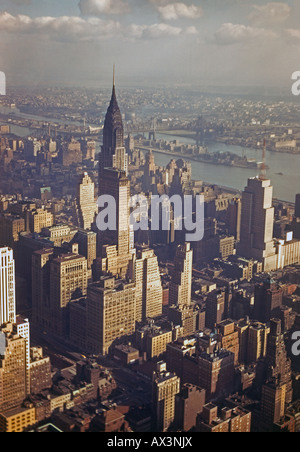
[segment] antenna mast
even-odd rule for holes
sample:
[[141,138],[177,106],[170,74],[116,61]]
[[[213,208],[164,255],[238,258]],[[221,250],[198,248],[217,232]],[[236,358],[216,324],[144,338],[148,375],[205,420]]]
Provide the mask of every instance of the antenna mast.
[[264,138],[263,146],[262,161],[260,172],[260,174],[259,178],[262,180],[266,180],[267,176],[266,178],[266,139]]

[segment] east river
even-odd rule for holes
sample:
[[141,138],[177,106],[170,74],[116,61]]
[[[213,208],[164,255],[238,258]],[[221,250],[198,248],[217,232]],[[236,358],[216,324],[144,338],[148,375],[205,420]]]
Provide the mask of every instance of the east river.
[[[300,192],[300,155],[284,153],[279,153],[266,151],[266,162],[268,166],[267,175],[269,177],[274,188],[274,197],[278,199],[291,202],[295,202],[295,194]],[[191,159],[192,169],[192,178],[195,180],[201,180],[208,183],[227,187],[231,187],[238,190],[243,190],[247,183],[248,178],[256,176],[259,171],[254,169],[224,166],[198,162]],[[209,152],[231,152],[248,158],[252,158],[259,162],[262,160],[262,151],[245,148],[238,146],[234,146],[216,142],[206,144]],[[164,166],[169,162],[171,158],[178,159],[178,155],[167,155],[155,151],[155,163],[160,166]],[[163,139],[169,141],[177,139],[179,142],[196,144],[193,139],[177,137],[168,135],[157,134],[157,139]],[[189,160],[187,156],[183,156],[183,160]]]
[[[300,193],[300,154],[296,155],[287,153],[279,153],[267,151],[266,156],[267,164],[269,168],[267,174],[274,188],[274,197],[285,201],[294,202],[296,193]],[[207,183],[233,188],[239,190],[243,190],[247,183],[248,178],[256,176],[259,170],[210,164],[191,160],[192,165],[192,178],[195,180],[201,180]],[[231,152],[248,158],[252,158],[259,162],[262,160],[262,150],[256,150],[215,142],[206,144],[209,152]],[[166,166],[172,158],[179,159],[178,155],[165,154],[155,151],[155,161],[158,166]],[[157,139],[163,139],[167,141],[177,140],[181,143],[188,143],[195,144],[194,139],[169,135],[157,134]],[[13,125],[11,125],[11,132],[23,138],[33,132],[26,128]],[[101,144],[97,142],[97,150],[98,152]],[[185,160],[190,160],[187,156],[181,156]],[[25,113],[23,117],[29,117]],[[36,119],[42,119],[37,116]]]

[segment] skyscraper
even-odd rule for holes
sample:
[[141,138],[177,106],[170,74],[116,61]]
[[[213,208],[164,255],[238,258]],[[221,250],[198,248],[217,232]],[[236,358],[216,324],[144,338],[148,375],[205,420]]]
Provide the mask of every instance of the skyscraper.
[[155,423],[155,431],[160,432],[167,432],[174,421],[175,417],[175,400],[176,394],[178,394],[180,390],[180,380],[174,373],[167,372],[166,365],[163,361],[162,362],[157,363],[157,370],[153,375],[153,385],[152,389],[153,407]]
[[185,243],[184,245],[180,245],[177,247],[174,264],[175,268],[172,276],[172,280],[170,284],[169,299],[169,304],[179,306],[186,306],[190,305],[191,301],[192,275],[193,253],[190,247],[190,243]]
[[223,290],[214,290],[208,294],[206,306],[205,325],[212,330],[214,329],[216,325],[220,323],[226,319],[226,292]]
[[9,248],[5,247],[0,249],[0,325],[4,323],[10,322],[14,323],[16,318],[15,305],[16,307],[15,292],[15,263],[13,257],[13,251]]
[[262,387],[261,408],[260,428],[264,431],[273,431],[273,423],[278,423],[284,418],[286,406],[291,403],[293,394],[291,371],[291,361],[287,356],[283,334],[281,330],[281,321],[278,319],[271,319],[270,324],[270,333],[268,339],[266,358],[265,362],[266,370],[266,379],[265,383]]
[[83,230],[79,230],[74,239],[77,244],[78,242],[78,248],[79,254],[80,254],[86,257],[88,266],[88,269],[91,269],[96,258],[97,246],[97,235],[95,232],[91,231]]
[[219,397],[223,397],[231,392],[233,387],[234,369],[234,355],[232,352],[225,349],[216,349],[215,353],[209,354],[203,352],[198,355],[198,385],[206,390],[206,398],[208,402]]
[[37,328],[45,330],[49,328],[51,324],[50,315],[50,264],[54,254],[54,249],[49,247],[48,249],[38,250],[32,254],[32,323]]
[[85,257],[74,253],[62,255],[51,260],[50,265],[50,331],[60,336],[68,336],[69,331],[68,324],[68,304],[73,300],[86,295],[89,277],[89,272],[87,268],[87,261]]
[[91,272],[88,268],[87,259],[83,256],[76,253],[74,248],[74,253],[62,254],[56,257],[53,248],[39,250],[33,254],[32,263],[32,317],[34,326],[40,330],[47,331],[54,333],[61,337],[68,335],[69,314],[68,304],[73,300],[82,296],[86,295],[87,287]]
[[16,318],[16,322],[14,326],[14,330],[16,334],[25,339],[25,346],[26,356],[25,360],[26,372],[26,394],[30,394],[30,327],[29,320],[25,319],[21,316],[19,314]]
[[100,176],[99,185],[99,194],[112,197],[114,204],[115,223],[112,228],[105,231],[100,230],[98,234],[98,248],[102,257],[101,266],[101,271],[104,275],[110,273],[114,275],[120,274],[122,276],[127,275],[129,262],[132,257],[131,249],[132,249],[131,233],[129,221],[130,211],[129,203],[130,199],[130,182],[124,171],[120,171],[116,169],[105,168]]
[[296,218],[300,218],[300,194],[296,194],[295,201],[295,216]]
[[292,389],[291,366],[291,360],[287,356],[287,354],[284,339],[284,335],[281,329],[281,320],[272,318],[270,322],[270,333],[268,338],[266,358],[267,376],[267,381],[271,381],[278,385],[286,385],[285,394],[286,402],[290,403],[292,399]]
[[[103,132],[103,144],[99,160],[99,195],[101,198],[105,196],[112,198],[115,202],[114,208],[115,212],[115,224],[113,228],[109,228],[103,231],[97,221],[97,225],[100,230],[98,234],[98,253],[101,255],[100,274],[106,274],[119,275],[123,277],[127,275],[129,266],[129,262],[132,258],[132,250],[133,246],[132,233],[129,222],[130,214],[130,182],[127,176],[128,172],[128,157],[124,145],[124,133],[122,117],[116,97],[115,86],[115,72],[114,70],[112,97],[106,115]],[[100,206],[100,215],[103,210],[104,206]]]
[[121,113],[117,102],[115,86],[115,76],[114,74],[113,83],[113,87],[111,99],[105,119],[103,131],[103,144],[99,160],[99,179],[105,167],[106,168],[114,168],[125,172],[127,176],[128,170],[128,156],[124,144],[124,131]]
[[0,334],[0,410],[1,412],[17,406],[23,402],[27,394],[26,393],[26,339],[22,337],[15,331],[14,324],[10,322],[7,322],[1,327]]
[[247,319],[242,319],[235,324],[235,329],[238,333],[239,337],[239,342],[240,346],[239,351],[239,362],[249,364],[253,363],[266,356],[267,344],[267,340],[270,330],[269,326],[265,324],[255,321],[250,321],[248,317]]
[[152,249],[146,247],[142,247],[137,250],[137,257],[133,261],[134,265],[133,276],[136,286],[136,310],[137,308],[136,319],[138,322],[146,319],[147,318],[153,318],[162,314],[162,296],[163,298],[162,286],[157,257]]
[[112,277],[102,277],[99,282],[89,285],[87,297],[87,317],[86,322],[87,337],[86,341],[88,353],[98,354],[100,353],[104,355],[108,354],[116,340],[127,335],[132,335],[135,330],[135,314],[136,310],[135,301],[135,284],[120,279],[118,280]]
[[202,412],[203,407],[205,404],[205,390],[197,386],[188,383],[184,384],[180,393],[176,395],[176,427],[186,432],[196,426],[197,414]]
[[270,319],[279,316],[281,307],[283,303],[283,296],[284,292],[282,287],[274,280],[271,278],[267,278],[264,282],[256,285],[255,287],[255,291],[254,310],[253,315],[256,320],[267,323]]
[[276,252],[273,240],[274,210],[272,206],[273,190],[270,180],[261,176],[248,179],[248,184],[243,193],[242,198],[241,230],[239,254],[249,259],[253,258],[263,263],[263,271],[268,272],[277,269],[277,263]]
[[97,207],[95,199],[95,186],[88,174],[85,172],[79,184],[78,189],[78,207],[77,205],[78,213],[78,220],[79,226],[85,230],[90,230],[91,226],[95,219],[95,216],[97,211]]
[[242,206],[241,199],[239,198],[234,198],[236,199],[232,199],[229,203],[227,216],[228,232],[230,234],[234,236],[237,243],[238,242],[240,241],[241,225],[241,214]]

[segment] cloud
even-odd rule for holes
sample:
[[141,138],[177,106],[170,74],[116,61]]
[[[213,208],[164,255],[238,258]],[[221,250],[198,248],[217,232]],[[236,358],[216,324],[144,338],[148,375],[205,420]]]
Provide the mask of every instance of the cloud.
[[87,41],[98,41],[109,38],[136,39],[156,39],[164,37],[176,37],[180,35],[186,35],[197,34],[196,27],[187,27],[186,30],[180,27],[176,27],[165,23],[157,23],[149,25],[142,25],[136,24],[126,25],[116,21],[108,20],[104,20],[97,17],[90,17],[86,19],[82,17],[74,16],[65,16],[55,17],[45,16],[34,18],[23,15],[14,16],[6,12],[0,13],[0,34],[7,33],[16,36],[23,34],[38,34],[42,36],[46,36],[50,39],[57,41],[66,41],[70,42]]
[[253,5],[254,11],[250,14],[248,18],[251,25],[258,26],[270,26],[283,23],[290,17],[291,12],[291,8],[288,4],[284,3],[276,2],[271,2],[264,5]]
[[298,44],[299,44],[300,36],[300,29],[288,29],[284,31],[289,40],[289,42],[294,42]]
[[155,6],[164,6],[169,4],[173,2],[169,0],[149,0],[147,1]]
[[185,32],[186,34],[191,35],[197,35],[198,33],[198,31],[195,26],[191,26],[189,27],[185,30]]
[[157,8],[161,16],[165,20],[176,20],[180,18],[196,19],[202,16],[203,12],[202,8],[194,5],[187,5],[184,3],[172,3],[167,5],[157,6]]
[[28,5],[32,4],[32,0],[10,0],[11,2],[16,4],[19,5]]
[[134,24],[129,27],[129,36],[134,38],[153,39],[157,39],[163,37],[178,36],[183,33],[183,29],[179,27],[175,27],[168,24],[160,23],[159,24],[145,25],[138,25]]
[[241,24],[224,23],[220,29],[215,32],[213,41],[217,44],[223,45],[227,45],[251,41],[256,40],[262,40],[268,38],[274,38],[278,35],[272,31],[263,28],[259,28],[248,26]]
[[5,11],[0,14],[0,33],[10,33],[14,35],[25,34],[39,34],[50,37],[55,40],[70,41],[75,40],[84,41],[113,36],[118,33],[121,27],[120,23],[115,21],[105,21],[98,18],[92,18],[86,19],[76,16],[65,16],[55,17],[45,16],[33,18],[25,15],[20,15],[14,16]]
[[83,16],[99,16],[105,14],[124,14],[130,11],[129,5],[123,0],[80,0],[79,5],[80,11]]

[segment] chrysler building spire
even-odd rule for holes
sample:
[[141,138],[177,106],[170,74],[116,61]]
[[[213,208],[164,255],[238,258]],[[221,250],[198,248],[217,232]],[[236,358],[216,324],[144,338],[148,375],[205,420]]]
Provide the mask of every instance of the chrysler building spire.
[[106,114],[103,131],[103,144],[100,156],[99,169],[99,175],[101,174],[104,168],[113,168],[127,172],[128,166],[128,157],[125,150],[124,143],[124,131],[121,113],[117,101],[115,85],[115,66],[113,72],[113,85],[110,103]]

